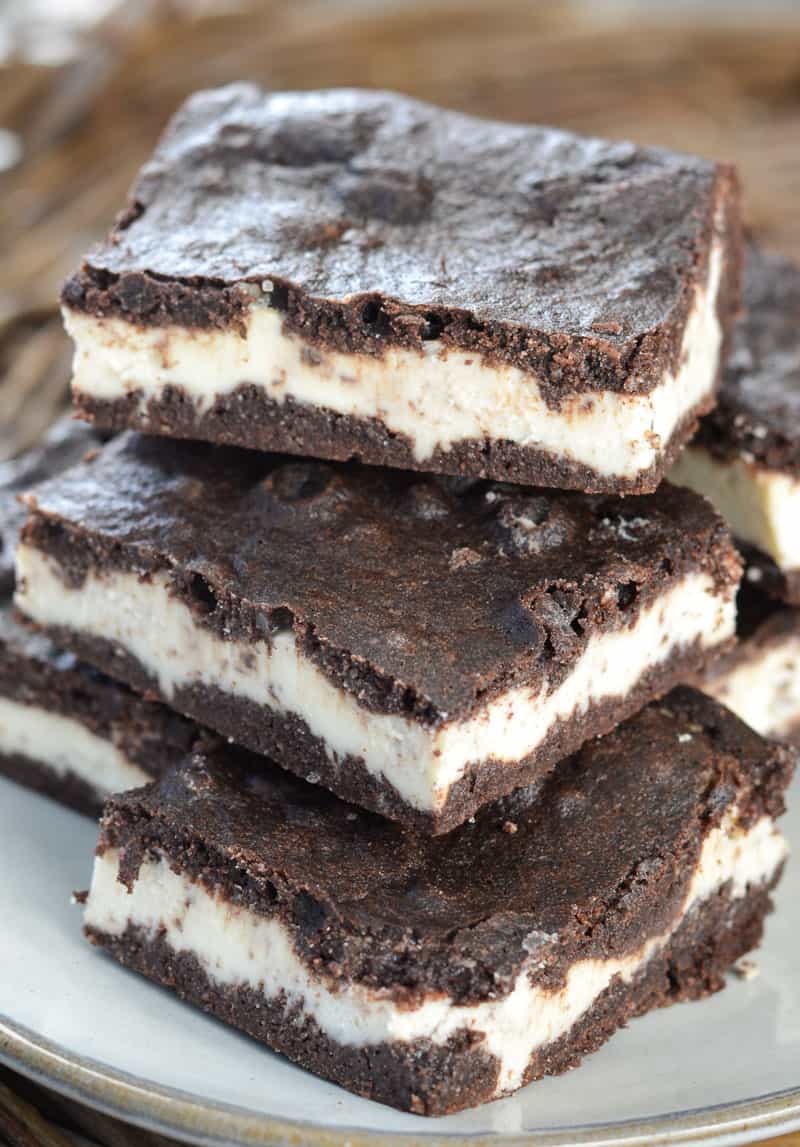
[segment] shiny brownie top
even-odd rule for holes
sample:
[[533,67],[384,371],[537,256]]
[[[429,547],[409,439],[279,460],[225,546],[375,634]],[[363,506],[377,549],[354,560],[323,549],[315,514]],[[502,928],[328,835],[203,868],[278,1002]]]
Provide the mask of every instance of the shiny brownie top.
[[67,305],[101,315],[115,313],[135,322],[211,327],[237,324],[252,303],[276,307],[309,338],[344,349],[379,354],[387,343],[419,347],[433,339],[540,372],[553,387],[646,388],[660,380],[667,357],[676,355],[693,285],[705,270],[713,219],[722,198],[737,201],[732,171],[701,159],[626,143],[586,138],[545,127],[492,122],[433,107],[398,94],[362,90],[268,93],[246,83],[194,94],[177,113],[133,187],[128,205],[109,235],[64,289]]

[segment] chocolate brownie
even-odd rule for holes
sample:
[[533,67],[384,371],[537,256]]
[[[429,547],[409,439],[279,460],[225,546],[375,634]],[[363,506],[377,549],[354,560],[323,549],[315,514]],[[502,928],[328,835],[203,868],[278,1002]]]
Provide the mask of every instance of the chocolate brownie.
[[56,424],[40,447],[0,467],[0,773],[88,814],[98,814],[109,792],[145,783],[184,756],[198,735],[197,727],[186,719],[116,683],[54,646],[46,636],[33,633],[14,618],[11,602],[14,578],[13,556],[19,529],[26,512],[16,499],[17,493],[48,477],[62,472],[100,444],[96,433],[84,425],[65,420]]
[[0,773],[90,815],[97,815],[109,793],[140,785],[159,775],[185,755],[199,735],[197,725],[162,705],[145,699],[56,647],[45,635],[33,633],[14,618],[9,604],[0,607]]
[[737,618],[738,642],[732,650],[714,662],[698,682],[700,688],[726,705],[762,735],[800,744],[800,610],[782,607],[746,581],[739,592]]
[[101,444],[102,438],[94,428],[68,418],[63,418],[53,425],[42,443],[19,457],[0,463],[0,601],[10,596],[14,586],[14,555],[19,530],[26,517],[26,511],[18,500],[18,494],[49,477],[62,472],[79,461],[87,452]]
[[127,209],[62,291],[66,323],[77,344],[73,391],[79,412],[99,425],[290,453],[589,491],[652,491],[703,411],[709,410],[739,299],[740,228],[737,184],[731,167],[662,150],[584,138],[550,128],[490,122],[442,110],[393,93],[349,90],[268,94],[247,83],[194,95],[177,114],[132,188]]
[[664,484],[655,495],[630,498],[582,495],[287,458],[204,444],[129,435],[110,444],[99,456],[27,498],[32,513],[19,552],[19,608],[58,642],[116,677],[348,799],[431,832],[444,832],[467,818],[482,804],[537,778],[588,738],[602,733],[704,665],[733,637],[738,560],[724,526],[704,499]]
[[777,598],[800,605],[800,348],[800,268],[780,256],[767,254],[754,247],[748,253],[745,277],[745,314],[735,332],[732,356],[726,367],[716,409],[703,419],[697,437],[678,460],[670,478],[707,495],[718,507],[745,548],[751,579]]
[[725,968],[757,942],[787,850],[775,824],[795,760],[790,750],[765,741],[715,701],[682,687],[561,763],[542,783],[493,804],[446,837],[428,838],[341,802],[327,793],[236,750],[197,757],[155,785],[112,799],[106,807],[85,919],[88,937],[119,960],[311,1070],[365,1097],[422,1114],[438,1115],[506,1095],[533,1079],[574,1066],[633,1016],[658,1006],[722,988]]

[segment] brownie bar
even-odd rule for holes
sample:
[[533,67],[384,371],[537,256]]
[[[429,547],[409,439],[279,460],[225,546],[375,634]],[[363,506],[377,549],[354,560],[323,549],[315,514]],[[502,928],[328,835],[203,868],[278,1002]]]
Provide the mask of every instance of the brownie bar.
[[701,688],[727,706],[762,735],[800,744],[800,610],[783,608],[747,583],[739,592],[737,628],[739,640],[734,648],[715,662],[699,682]]
[[53,425],[41,445],[18,457],[0,464],[0,603],[12,594],[14,586],[14,555],[19,531],[26,517],[26,511],[18,500],[18,495],[47,478],[60,473],[76,463],[89,451],[101,444],[102,438],[94,428],[64,417]]
[[158,776],[185,756],[199,735],[197,725],[160,704],[145,699],[57,648],[45,635],[32,633],[13,618],[10,605],[0,607],[0,773],[90,815],[97,815],[109,793],[137,786]]
[[787,849],[775,826],[795,759],[789,750],[766,742],[715,701],[682,687],[566,760],[540,784],[493,804],[445,838],[420,837],[259,762],[236,750],[198,757],[160,783],[111,800],[105,812],[85,920],[88,937],[120,960],[309,1069],[369,1098],[422,1114],[442,1114],[506,1095],[533,1079],[572,1067],[633,1016],[678,999],[697,998],[722,986],[725,967],[757,943]]
[[35,634],[15,620],[10,602],[14,579],[13,554],[25,511],[16,499],[17,493],[68,468],[100,444],[96,432],[82,424],[64,420],[56,424],[40,447],[0,467],[0,773],[83,812],[97,815],[110,792],[143,784],[183,758],[198,735],[196,726],[157,703],[147,701],[55,647],[44,635]]
[[780,257],[752,248],[748,253],[745,280],[745,315],[735,332],[732,356],[725,370],[717,408],[703,420],[697,436],[672,469],[670,478],[710,497],[748,551],[753,578],[768,592],[792,604],[800,604],[800,355],[800,268]]
[[740,242],[738,191],[732,168],[667,151],[581,137],[543,127],[494,123],[443,110],[391,93],[353,90],[267,94],[252,85],[239,84],[193,96],[176,115],[131,191],[128,208],[62,291],[66,324],[76,343],[74,394],[79,412],[99,425],[290,453],[589,491],[642,492],[652,490],[713,399],[721,361],[738,307]]
[[722,523],[704,499],[668,486],[641,498],[586,496],[295,460],[220,447],[125,435],[100,456],[27,499],[32,512],[19,553],[19,608],[56,640],[105,671],[348,799],[433,833],[446,831],[469,817],[482,804],[542,775],[562,757],[699,669],[734,636],[734,593],[741,567]]

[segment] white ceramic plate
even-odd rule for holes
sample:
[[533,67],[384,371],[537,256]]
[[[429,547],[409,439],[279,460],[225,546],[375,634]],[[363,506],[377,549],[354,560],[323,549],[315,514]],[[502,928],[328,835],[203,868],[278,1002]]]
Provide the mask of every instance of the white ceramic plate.
[[[733,978],[726,991],[702,1003],[677,1006],[635,1021],[575,1072],[532,1084],[514,1097],[438,1121],[406,1115],[352,1096],[315,1078],[187,1006],[93,950],[82,940],[80,910],[70,903],[70,892],[87,886],[95,835],[93,823],[0,779],[0,1058],[23,1072],[123,1118],[196,1142],[212,1144],[302,1144],[306,1147],[409,1147],[413,1144],[519,1144],[703,1142],[741,1143],[800,1126],[800,883],[791,862],[778,897],[778,912],[769,919],[766,942],[757,957],[761,975],[749,982]],[[785,824],[800,856],[800,786],[796,786],[793,814]]]

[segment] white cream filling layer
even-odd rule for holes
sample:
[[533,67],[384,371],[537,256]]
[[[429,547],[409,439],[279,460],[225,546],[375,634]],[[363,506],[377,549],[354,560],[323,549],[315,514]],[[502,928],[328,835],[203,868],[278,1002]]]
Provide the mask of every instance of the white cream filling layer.
[[435,341],[425,343],[423,353],[388,346],[380,357],[311,349],[302,338],[284,331],[282,314],[261,303],[251,304],[244,336],[232,331],[189,330],[179,326],[152,328],[64,309],[65,324],[76,345],[72,382],[75,392],[108,401],[138,393],[143,407],[170,385],[179,385],[190,397],[201,415],[243,383],[254,384],[279,404],[289,398],[302,405],[365,419],[379,419],[389,431],[409,438],[418,463],[465,440],[506,440],[527,448],[543,450],[589,468],[601,475],[634,478],[655,463],[680,422],[710,393],[716,377],[722,334],[716,311],[723,257],[721,241],[713,240],[707,282],[698,290],[685,328],[677,373],[666,376],[650,394],[600,392],[567,398],[558,410],[548,407],[535,377],[509,365],[486,366],[478,355],[446,350]]
[[[277,711],[299,715],[333,758],[360,757],[371,774],[383,776],[412,807],[423,810],[441,809],[449,790],[469,765],[489,759],[513,764],[536,750],[557,722],[571,718],[606,697],[629,694],[647,669],[669,658],[675,649],[697,641],[710,648],[734,634],[735,606],[732,598],[720,596],[709,573],[690,574],[647,608],[627,628],[593,637],[563,684],[551,691],[515,688],[501,695],[468,719],[427,728],[403,716],[374,713],[360,705],[354,695],[339,689],[299,651],[292,633],[278,633],[271,642],[247,645],[225,640],[197,623],[189,607],[169,593],[168,577],[161,573],[146,581],[126,572],[90,574],[80,588],[68,588],[51,558],[24,544],[17,550],[17,606],[41,625],[64,627],[116,643],[132,654],[155,680],[167,702],[181,686],[209,685]],[[213,713],[202,717],[213,724]]]
[[528,974],[540,957],[534,952],[520,971],[512,991],[505,997],[471,1005],[456,1004],[446,996],[430,997],[414,1008],[396,1005],[390,994],[351,983],[332,988],[323,978],[314,975],[296,955],[285,925],[232,905],[171,869],[165,857],[145,861],[130,894],[117,880],[118,854],[110,850],[97,859],[84,920],[89,927],[117,937],[131,924],[153,934],[160,931],[174,952],[192,953],[215,984],[252,987],[270,1000],[285,992],[287,1009],[298,1004],[305,1016],[312,1018],[327,1036],[341,1045],[359,1046],[429,1039],[439,1045],[464,1028],[484,1036],[486,1050],[498,1058],[500,1069],[497,1095],[519,1087],[532,1052],[566,1034],[616,976],[629,983],[666,943],[688,913],[730,881],[734,898],[744,896],[748,888],[768,881],[786,856],[786,845],[770,818],[763,818],[745,832],[736,827],[735,812],[708,834],[684,905],[670,930],[650,939],[637,951],[612,959],[587,959],[573,965],[561,990],[548,990],[532,985]]
[[701,447],[689,447],[681,454],[668,476],[673,483],[689,487],[709,498],[730,526],[734,535],[762,550],[783,570],[800,569],[800,481],[791,474],[766,468],[740,457],[730,461],[719,461]]
[[703,691],[722,702],[761,735],[778,738],[785,736],[800,726],[800,627],[796,634],[791,634],[738,664],[726,672],[708,678],[702,685]]
[[152,779],[147,773],[127,758],[110,740],[97,736],[77,720],[0,696],[0,755],[20,754],[45,767],[61,778],[67,775],[73,775],[86,782],[102,797],[141,785]]

